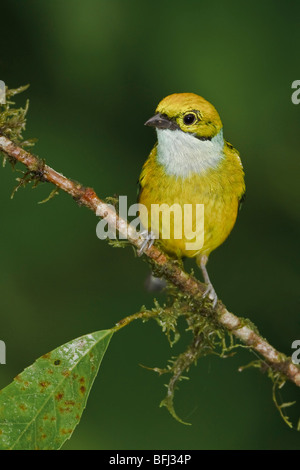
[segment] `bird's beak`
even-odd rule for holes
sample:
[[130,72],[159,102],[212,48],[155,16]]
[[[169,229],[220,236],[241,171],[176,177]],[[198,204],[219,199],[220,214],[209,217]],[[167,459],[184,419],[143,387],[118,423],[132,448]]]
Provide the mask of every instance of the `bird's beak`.
[[145,125],[148,126],[154,127],[160,129],[168,129],[172,130],[179,129],[179,127],[175,121],[170,120],[167,116],[160,113],[155,114],[155,115],[145,122]]

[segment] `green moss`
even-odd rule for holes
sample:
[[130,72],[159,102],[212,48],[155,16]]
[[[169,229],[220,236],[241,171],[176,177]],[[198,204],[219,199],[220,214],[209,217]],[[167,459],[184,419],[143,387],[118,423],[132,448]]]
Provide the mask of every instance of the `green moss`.
[[26,118],[29,107],[29,100],[27,100],[24,108],[15,106],[15,102],[11,100],[11,98],[27,89],[30,85],[25,85],[27,86],[22,86],[16,89],[6,89],[6,104],[0,104],[0,133],[8,138],[18,145],[22,146],[22,147],[34,145],[34,140],[23,140],[22,134],[26,127]]
[[[272,390],[272,398],[275,405],[280,414],[281,417],[284,421],[291,429],[300,430],[300,418],[297,425],[292,423],[290,419],[285,410],[290,407],[296,404],[295,400],[294,402],[283,402],[281,397],[281,395],[279,399],[279,391],[283,388],[287,381],[285,374],[279,370],[275,370],[263,359],[257,359],[244,366],[240,367],[238,371],[242,371],[249,368],[255,368],[259,369],[262,373],[266,373],[268,377],[273,383]],[[282,359],[283,361],[288,358],[282,354]]]
[[[0,104],[0,134],[8,138],[20,147],[32,147],[37,139],[23,140],[23,132],[26,127],[26,120],[29,107],[29,100],[26,101],[25,107],[17,107],[12,99],[15,96],[28,89],[29,85],[25,85],[15,89],[6,89],[6,104]],[[44,182],[43,174],[45,163],[44,159],[37,159],[37,164],[29,170],[25,171],[18,169],[22,176],[16,178],[17,184],[13,190],[11,196],[13,198],[18,189],[32,183],[32,189],[36,188],[39,183]],[[8,160],[14,170],[17,160],[2,153],[3,159],[3,167]],[[55,187],[50,193],[48,197],[39,203],[44,203],[50,200],[60,191]]]

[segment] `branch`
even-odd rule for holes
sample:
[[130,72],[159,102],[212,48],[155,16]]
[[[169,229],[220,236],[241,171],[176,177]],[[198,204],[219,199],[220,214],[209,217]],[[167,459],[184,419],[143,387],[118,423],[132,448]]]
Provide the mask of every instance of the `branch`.
[[[85,187],[79,183],[67,178],[47,165],[42,160],[15,144],[5,136],[0,135],[0,150],[9,157],[23,163],[31,173],[33,179],[52,183],[58,188],[72,196],[79,205],[85,206],[91,210],[98,216],[105,218],[111,228],[116,228],[121,236],[127,239],[135,248],[140,248],[145,240],[128,222],[120,217],[110,206],[100,199],[92,188]],[[272,346],[246,321],[229,312],[223,303],[219,300],[213,313],[219,326],[232,334],[244,344],[260,354],[274,371],[280,373],[300,387],[300,369],[286,356],[278,351]],[[183,270],[179,263],[171,259],[155,245],[146,249],[144,253],[157,273],[178,288],[180,292],[192,300],[194,306],[203,307],[203,296],[206,286],[194,277]],[[142,318],[141,313],[118,323],[117,327],[123,327],[135,318]]]

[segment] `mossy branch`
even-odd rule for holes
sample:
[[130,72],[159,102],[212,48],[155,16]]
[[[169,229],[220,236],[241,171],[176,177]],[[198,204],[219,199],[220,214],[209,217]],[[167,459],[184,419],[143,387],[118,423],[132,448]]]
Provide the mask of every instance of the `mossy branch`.
[[[239,340],[242,344],[259,354],[262,359],[255,364],[263,371],[267,368],[274,383],[280,382],[281,386],[287,379],[300,388],[300,368],[293,363],[290,358],[279,352],[261,336],[254,325],[248,320],[240,318],[228,311],[220,299],[214,310],[209,300],[203,300],[203,296],[206,286],[184,270],[181,263],[172,259],[160,248],[158,243],[144,250],[143,256],[149,263],[155,274],[166,279],[168,283],[168,291],[172,300],[170,305],[161,307],[156,304],[154,309],[149,311],[144,308],[139,312],[121,321],[116,325],[115,329],[119,329],[136,319],[140,318],[146,320],[154,316],[167,335],[171,345],[178,339],[177,324],[177,318],[182,314],[185,318],[189,329],[193,334],[192,342],[186,351],[171,362],[166,369],[153,369],[159,373],[170,373],[172,377],[169,384],[167,398],[162,402],[176,418],[173,406],[174,390],[183,373],[201,356],[210,353],[216,353],[223,356],[237,346],[233,339]],[[80,205],[88,208],[101,218],[105,218],[112,230],[117,229],[122,239],[126,238],[131,245],[139,250],[145,239],[128,222],[119,216],[108,203],[98,197],[94,190],[66,177],[49,166],[41,159],[23,148],[29,142],[22,142],[21,134],[25,126],[25,117],[28,107],[15,113],[9,109],[5,109],[0,115],[0,150],[11,163],[20,162],[27,167],[24,178],[18,185],[32,181],[36,184],[42,182],[52,183],[55,187],[51,194],[55,194],[59,189],[67,193]],[[230,344],[226,345],[225,333],[230,339]],[[19,118],[11,121],[11,114]],[[17,124],[19,119],[19,128]]]

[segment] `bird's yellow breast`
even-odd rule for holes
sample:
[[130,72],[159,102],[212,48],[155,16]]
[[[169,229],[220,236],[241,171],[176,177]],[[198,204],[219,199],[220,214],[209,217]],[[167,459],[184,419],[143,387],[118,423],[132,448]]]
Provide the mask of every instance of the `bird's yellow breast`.
[[[166,251],[178,257],[186,256],[193,257],[200,253],[207,256],[225,240],[233,228],[237,215],[239,202],[245,190],[243,169],[237,151],[225,141],[222,158],[215,167],[210,168],[203,172],[191,174],[185,178],[167,174],[163,165],[157,161],[157,146],[154,147],[148,159],[145,163],[140,178],[140,188],[139,203],[145,205],[148,211],[147,221],[141,212],[141,222],[150,230],[158,232]],[[204,207],[204,216],[203,233],[199,235],[203,236],[203,246],[199,249],[186,249],[191,240],[185,236],[184,223],[184,208],[187,204],[193,206],[191,226],[194,232],[197,226],[195,206],[202,203]],[[160,221],[159,226],[151,227],[151,213],[153,204],[159,205],[166,204],[170,207],[174,204],[178,204],[182,209],[183,216],[181,221],[171,217],[170,239],[162,238],[164,216]],[[180,239],[174,237],[174,233],[180,228],[183,235]],[[176,223],[183,225],[176,228]]]

